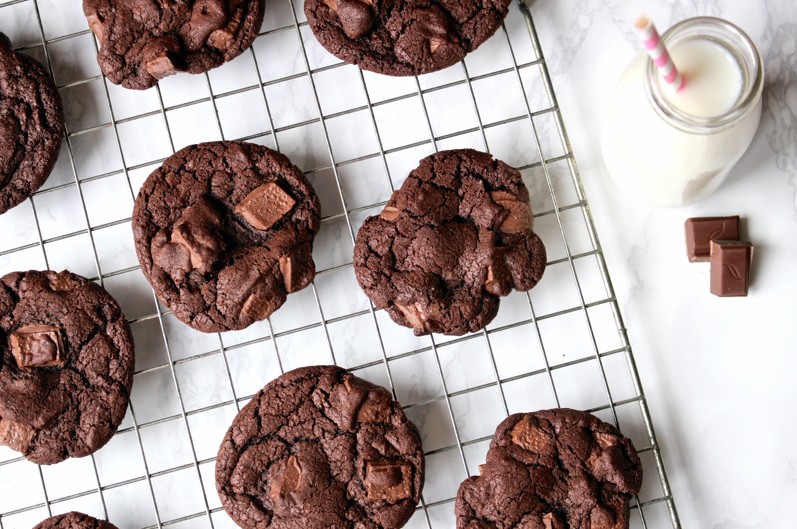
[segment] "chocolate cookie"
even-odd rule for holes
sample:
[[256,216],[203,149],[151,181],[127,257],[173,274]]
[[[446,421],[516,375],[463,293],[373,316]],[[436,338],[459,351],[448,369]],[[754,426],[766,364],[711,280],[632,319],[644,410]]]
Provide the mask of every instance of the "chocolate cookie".
[[132,89],[147,89],[165,77],[179,72],[198,73],[205,72],[237,57],[251,45],[261,28],[266,0],[83,0],[83,9],[91,29],[97,38],[100,48],[98,61],[102,71],[111,82]]
[[116,301],[100,286],[71,272],[30,271],[12,273],[0,278],[0,351],[4,360],[0,372],[0,443],[24,454],[31,462],[52,465],[69,457],[80,457],[93,453],[109,441],[126,414],[133,379],[134,353],[130,328]]
[[0,215],[19,204],[41,187],[50,174],[56,162],[65,133],[64,119],[60,97],[52,80],[43,66],[30,57],[14,52],[6,35],[0,33]]
[[418,75],[443,69],[461,60],[495,33],[508,13],[509,0],[330,0],[305,0],[305,13],[314,35],[327,50],[340,59],[378,73],[399,76]]
[[136,249],[142,270],[158,296],[178,318],[197,330],[208,332],[239,330],[266,318],[285,302],[287,294],[304,288],[314,279],[315,267],[312,257],[312,242],[320,223],[319,203],[314,191],[300,170],[284,156],[265,147],[243,142],[210,142],[184,148],[167,159],[162,166],[151,174],[138,193],[133,213],[133,227]]
[[542,276],[546,263],[545,247],[532,229],[533,221],[528,192],[518,171],[484,153],[472,150],[453,150],[441,152],[423,159],[379,215],[367,219],[357,235],[354,256],[355,273],[360,285],[378,308],[385,308],[395,322],[414,329],[416,336],[433,332],[454,335],[477,331],[487,325],[497,314],[500,296],[508,295],[512,288],[523,291],[533,288]]
[[410,518],[421,496],[424,474],[424,458],[418,432],[388,390],[358,378],[335,366],[315,366],[290,371],[268,384],[238,414],[224,438],[216,462],[216,483],[223,507],[238,525],[245,529],[398,529]]
[[460,485],[456,500],[457,529],[627,529],[629,522],[629,500],[640,491],[642,480],[642,466],[633,445],[614,427],[587,413],[568,409],[557,409],[510,416],[498,426],[488,451],[486,464],[480,467],[481,475],[468,478]]
[[79,512],[74,511],[66,514],[51,517],[37,524],[33,529],[117,529],[116,526],[110,523]]

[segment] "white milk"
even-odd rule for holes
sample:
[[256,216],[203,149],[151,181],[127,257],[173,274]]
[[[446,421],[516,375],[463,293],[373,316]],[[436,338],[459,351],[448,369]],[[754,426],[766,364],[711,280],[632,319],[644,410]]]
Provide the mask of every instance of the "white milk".
[[[681,22],[663,36],[674,62],[686,80],[686,86],[676,93],[659,78],[645,51],[634,58],[623,74],[617,87],[604,131],[603,144],[604,161],[614,181],[636,199],[654,206],[677,207],[697,201],[716,189],[748,147],[757,129],[761,113],[761,89],[763,78],[757,53],[745,34],[725,21],[705,17]],[[729,37],[724,39],[723,31],[734,31]]]

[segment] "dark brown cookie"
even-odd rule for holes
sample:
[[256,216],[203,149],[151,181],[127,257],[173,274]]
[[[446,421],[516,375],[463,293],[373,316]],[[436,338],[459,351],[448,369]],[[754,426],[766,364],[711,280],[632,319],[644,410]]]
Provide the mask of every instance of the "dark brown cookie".
[[14,52],[6,35],[0,33],[0,214],[19,204],[41,187],[50,174],[56,162],[65,133],[64,119],[60,97],[54,84],[43,66],[32,58]]
[[54,516],[43,521],[36,525],[33,529],[117,529],[116,526],[110,523],[79,512],[74,511],[62,515]]
[[12,273],[0,278],[0,351],[4,359],[0,373],[0,443],[24,454],[29,460],[39,464],[53,464],[70,457],[80,457],[93,453],[109,441],[126,414],[134,371],[134,352],[130,328],[116,301],[100,286],[71,272],[30,271]]
[[500,298],[514,289],[524,291],[533,288],[542,276],[546,263],[545,247],[532,229],[533,221],[528,192],[518,171],[484,153],[472,150],[454,150],[441,152],[423,159],[379,215],[367,219],[357,236],[354,254],[354,267],[359,284],[378,308],[384,308],[397,323],[414,329],[416,336],[433,332],[454,335],[477,331],[487,325],[496,315]]
[[342,60],[358,65],[363,69],[394,76],[418,75],[443,69],[461,60],[495,33],[508,13],[509,0],[342,0],[305,0],[305,13],[315,36],[328,51]]
[[180,72],[197,73],[205,72],[237,57],[251,45],[261,28],[266,0],[83,0],[83,10],[100,46],[98,61],[103,73],[114,83],[132,89],[147,89],[164,77]]
[[138,193],[133,214],[133,227],[136,249],[142,270],[158,296],[178,318],[197,330],[211,332],[241,329],[266,318],[285,302],[287,294],[304,288],[314,279],[315,267],[312,257],[312,242],[320,223],[320,207],[314,191],[300,170],[281,154],[262,146],[241,142],[211,142],[184,148],[167,159],[162,166],[151,174]]
[[457,529],[627,529],[629,522],[629,500],[640,491],[642,480],[642,466],[632,443],[614,427],[587,413],[568,409],[557,409],[510,416],[498,426],[488,451],[486,464],[480,467],[481,475],[468,478],[460,486],[456,501]]
[[424,458],[418,432],[386,389],[369,383],[333,366],[317,366],[294,370],[269,383],[240,412],[225,436],[216,461],[216,483],[223,507],[243,529],[398,529],[410,518],[421,496],[424,473]]

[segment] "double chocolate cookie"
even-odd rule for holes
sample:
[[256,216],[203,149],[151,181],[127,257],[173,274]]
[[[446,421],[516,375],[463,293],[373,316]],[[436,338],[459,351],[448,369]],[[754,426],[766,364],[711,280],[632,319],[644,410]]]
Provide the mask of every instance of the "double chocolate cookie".
[[91,29],[97,38],[100,48],[98,59],[101,69],[108,79],[127,88],[144,89],[151,87],[164,77],[180,72],[197,73],[205,72],[237,57],[251,45],[261,28],[266,0],[83,0],[83,9]]
[[468,478],[459,487],[456,502],[457,529],[627,529],[629,522],[629,500],[640,491],[642,480],[642,467],[634,446],[616,428],[587,413],[568,409],[557,409],[510,416],[498,426],[488,451],[486,464],[480,467],[481,475]]
[[305,12],[312,31],[321,44],[332,54],[345,61],[358,65],[363,69],[394,76],[418,75],[439,70],[455,64],[493,35],[508,13],[509,0],[305,0]]
[[333,366],[318,366],[298,369],[285,374],[268,384],[239,413],[225,436],[216,461],[216,483],[223,507],[238,525],[245,529],[398,529],[410,518],[421,496],[424,473],[424,459],[418,432],[386,389],[369,383]]
[[14,52],[6,35],[0,33],[0,214],[19,204],[41,187],[50,174],[55,164],[65,132],[64,119],[60,97],[52,80],[43,66],[30,57]]
[[61,515],[54,516],[43,521],[36,525],[33,529],[117,529],[116,526],[110,523],[79,512],[74,511]]
[[68,272],[31,271],[12,273],[0,278],[0,351],[3,363],[0,372],[0,443],[24,454],[31,462],[52,465],[69,457],[80,457],[93,453],[109,441],[125,415],[133,380],[134,354],[130,328],[116,301],[101,287],[82,277]]
[[133,215],[135,245],[142,270],[158,297],[181,320],[197,330],[208,332],[239,330],[266,318],[285,302],[287,294],[304,288],[314,279],[315,267],[312,257],[312,242],[320,223],[319,203],[314,191],[302,172],[284,156],[265,147],[243,142],[211,142],[184,148],[167,159],[144,183],[136,199]]
[[518,171],[484,153],[472,150],[453,150],[441,152],[423,159],[379,215],[367,219],[357,235],[354,256],[355,273],[360,285],[378,308],[385,308],[395,322],[414,329],[416,336],[433,332],[456,335],[477,331],[487,325],[497,314],[500,296],[505,296],[513,289],[524,291],[533,288],[540,279],[546,265],[545,249],[540,239],[532,230],[532,216],[528,192]]

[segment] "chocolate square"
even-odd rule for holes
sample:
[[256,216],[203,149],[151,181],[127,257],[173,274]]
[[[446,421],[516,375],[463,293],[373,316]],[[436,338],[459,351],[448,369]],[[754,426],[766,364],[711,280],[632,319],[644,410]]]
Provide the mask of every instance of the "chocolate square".
[[29,325],[20,328],[10,334],[10,347],[17,364],[21,368],[62,366],[66,362],[59,328],[51,325]]
[[722,297],[741,296],[747,296],[750,277],[750,269],[753,251],[753,247],[750,242],[742,241],[713,240],[710,244],[710,290],[712,294]]
[[385,500],[389,502],[394,502],[412,497],[412,466],[406,462],[390,460],[367,461],[364,481],[366,487],[367,497],[371,500]]
[[708,261],[710,257],[710,241],[715,240],[740,240],[740,216],[727,216],[725,217],[712,217],[690,218],[685,221],[685,229],[687,253],[690,262]]
[[289,212],[297,202],[275,182],[269,182],[251,191],[235,208],[235,212],[243,217],[247,223],[258,230],[267,230]]

